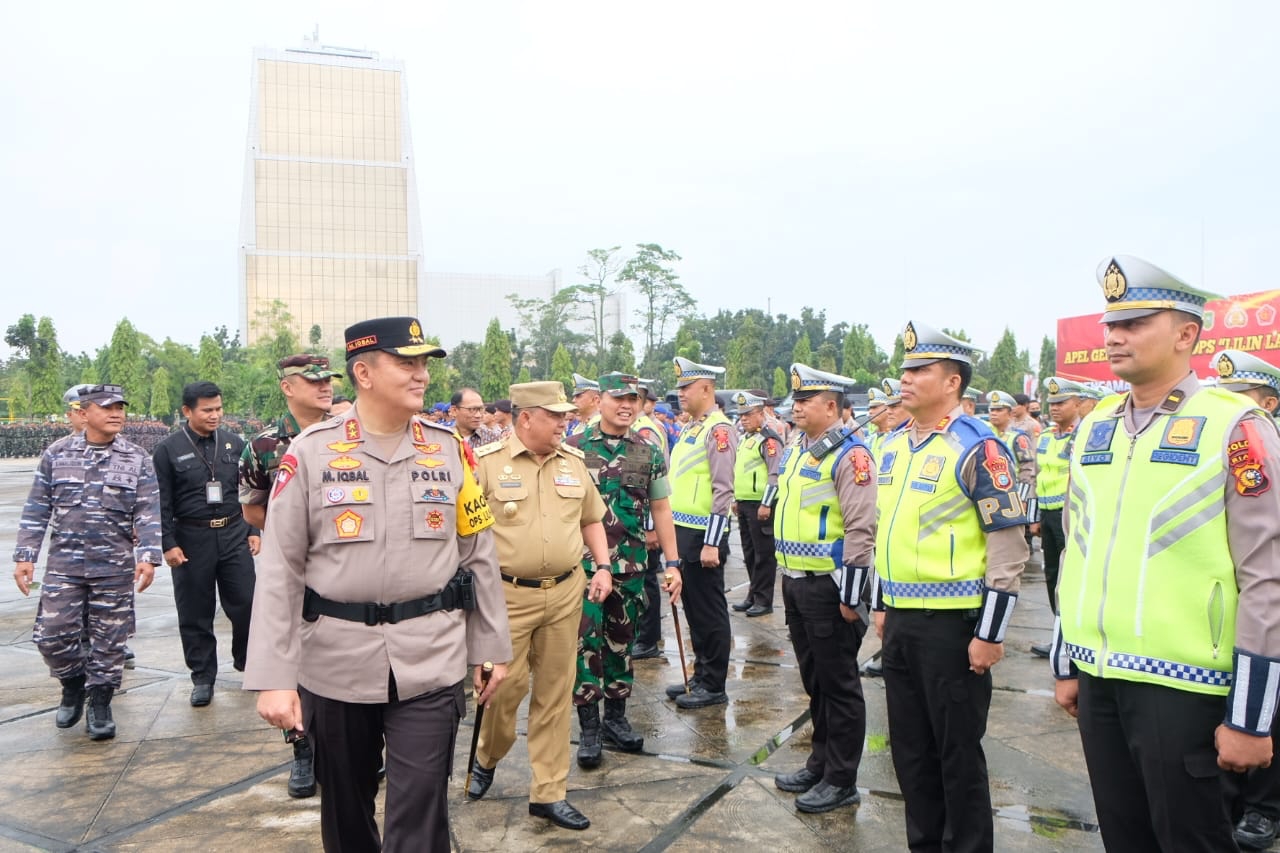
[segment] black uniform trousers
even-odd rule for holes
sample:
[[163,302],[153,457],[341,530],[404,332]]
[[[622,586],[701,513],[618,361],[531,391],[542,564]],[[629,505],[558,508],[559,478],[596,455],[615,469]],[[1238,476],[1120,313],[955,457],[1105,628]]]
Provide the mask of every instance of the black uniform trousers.
[[718,545],[719,565],[713,568],[703,567],[700,557],[705,531],[676,525],[676,533],[683,583],[681,597],[688,623],[689,632],[695,656],[694,676],[708,692],[724,692],[731,644],[731,629],[724,586],[724,571],[729,552],[726,534]]
[[1042,558],[1049,603],[1052,611],[1055,615],[1058,613],[1057,590],[1061,558],[1066,546],[1062,517],[1063,511],[1060,509],[1040,510]]
[[[375,704],[348,703],[323,697],[300,688],[309,717],[303,723],[315,746],[315,773],[321,796],[321,830],[324,850],[346,853],[417,851],[446,851],[450,849],[447,791],[458,726],[466,706],[462,682],[401,701],[392,693],[391,702]],[[384,742],[386,749],[386,785],[384,832],[380,841],[375,815],[375,803]]]
[[859,673],[857,655],[868,626],[860,619],[848,624],[840,614],[839,591],[829,573],[815,573],[800,577],[783,576],[782,590],[786,619],[804,687],[810,698],[809,707],[813,725],[811,751],[806,764],[807,769],[834,787],[855,786],[863,749],[866,726],[866,707]]
[[981,741],[985,733],[992,692],[991,672],[979,676],[969,670],[968,645],[973,640],[978,610],[920,610],[888,608],[884,622],[882,663],[885,686],[892,760],[905,803],[907,841],[910,851],[993,851],[993,821],[986,760]]
[[762,522],[757,517],[760,501],[738,501],[739,528],[744,560],[750,582],[748,598],[752,604],[769,608],[773,607],[777,565],[772,520]]
[[248,524],[241,518],[222,528],[199,528],[179,524],[175,531],[175,537],[188,561],[173,569],[174,594],[185,661],[194,684],[214,683],[218,671],[216,638],[213,630],[217,599],[221,600],[222,608],[232,625],[232,653],[235,670],[244,671],[255,581],[254,561],[247,544]]
[[657,646],[661,638],[661,624],[663,604],[661,588],[661,578],[664,573],[665,560],[661,549],[652,549],[647,552],[647,566],[644,585],[644,606],[641,612],[636,639],[636,645]]
[[1218,853],[1237,850],[1213,737],[1225,714],[1225,697],[1193,693],[1167,687],[1112,678],[1096,678],[1083,673],[1079,675],[1078,723],[1102,836],[1107,851],[1139,852]]
[[1245,813],[1253,812],[1273,820],[1280,820],[1280,712],[1273,719],[1272,734],[1273,750],[1276,754],[1268,768],[1258,768],[1243,774],[1225,773],[1223,780],[1233,823],[1238,822]]

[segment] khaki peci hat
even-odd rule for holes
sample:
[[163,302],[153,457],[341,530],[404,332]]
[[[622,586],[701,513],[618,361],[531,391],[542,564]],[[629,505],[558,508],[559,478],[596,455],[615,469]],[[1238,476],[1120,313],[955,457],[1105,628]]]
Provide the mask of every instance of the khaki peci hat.
[[509,391],[512,406],[518,409],[542,408],[555,413],[563,413],[577,411],[577,406],[568,400],[562,383],[552,380],[514,384],[510,386]]

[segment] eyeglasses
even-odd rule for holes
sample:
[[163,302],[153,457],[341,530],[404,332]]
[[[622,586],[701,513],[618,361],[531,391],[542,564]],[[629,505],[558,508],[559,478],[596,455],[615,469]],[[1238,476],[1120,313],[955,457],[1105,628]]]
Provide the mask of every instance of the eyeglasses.
[[485,407],[483,404],[476,406],[456,406],[458,410],[475,414],[484,412]]

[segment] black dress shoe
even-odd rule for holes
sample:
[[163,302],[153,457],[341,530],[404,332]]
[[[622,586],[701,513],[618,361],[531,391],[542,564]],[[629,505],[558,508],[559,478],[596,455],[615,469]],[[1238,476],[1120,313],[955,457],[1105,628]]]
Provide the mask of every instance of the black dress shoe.
[[684,683],[671,684],[666,687],[665,692],[667,698],[674,700],[688,692],[696,690],[698,683],[695,678],[690,678],[687,691]]
[[573,830],[586,830],[590,825],[590,821],[566,800],[561,800],[553,803],[529,803],[529,812],[531,816],[546,818],[560,827]]
[[860,803],[860,796],[855,786],[837,787],[824,782],[820,782],[809,791],[797,797],[795,803],[797,811],[814,814],[826,812],[842,806]]
[[662,651],[655,645],[635,644],[632,649],[631,660],[640,660],[658,658],[662,657]]
[[808,791],[821,781],[821,776],[810,771],[805,767],[793,773],[787,774],[779,774],[774,776],[775,786],[780,790],[793,793],[803,793]]
[[773,612],[773,608],[761,605],[754,605],[747,610],[745,615],[748,617],[757,617],[769,614]]
[[55,718],[55,724],[57,728],[69,728],[75,725],[81,718],[86,699],[85,674],[61,679],[62,691],[62,697]]
[[496,767],[490,768],[483,768],[477,759],[472,768],[471,781],[467,793],[468,799],[479,800],[485,795],[493,783]]
[[124,667],[127,669],[133,669],[136,665],[135,653],[126,645],[124,647]]
[[214,691],[214,687],[213,683],[199,683],[194,685],[190,695],[190,704],[194,707],[203,707],[209,705],[212,699]]
[[675,701],[677,706],[682,709],[698,709],[727,703],[727,694],[722,691],[715,692],[709,691],[700,684],[689,693],[677,696]]
[[1241,848],[1252,850],[1266,850],[1271,846],[1277,836],[1278,822],[1256,812],[1247,812],[1236,827],[1234,833],[1236,841]]
[[1049,658],[1051,653],[1051,649],[1049,644],[1033,644],[1030,649],[1035,656],[1042,658]]
[[736,612],[745,612],[752,608],[753,604],[752,600],[749,598],[742,602],[731,605],[733,610]]
[[866,662],[861,668],[861,674],[870,677],[882,677],[883,673],[883,666],[882,659],[878,656],[876,656]]
[[294,755],[287,787],[289,797],[298,799],[312,797],[316,792],[316,784],[314,772],[314,754],[308,739],[304,736],[293,744]]

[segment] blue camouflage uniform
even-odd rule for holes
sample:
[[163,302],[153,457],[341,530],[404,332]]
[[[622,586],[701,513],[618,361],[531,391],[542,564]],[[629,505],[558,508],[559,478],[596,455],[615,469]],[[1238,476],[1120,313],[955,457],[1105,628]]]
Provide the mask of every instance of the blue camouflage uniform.
[[[158,484],[149,454],[140,446],[119,437],[106,446],[90,445],[82,433],[56,441],[43,453],[20,520],[14,562],[36,562],[47,527],[52,531],[33,638],[53,676],[62,679],[85,674],[87,687],[103,685],[119,688],[124,664],[124,643],[134,628],[134,578],[136,563],[162,564]],[[89,648],[85,650],[81,635],[85,610],[89,612]]]

